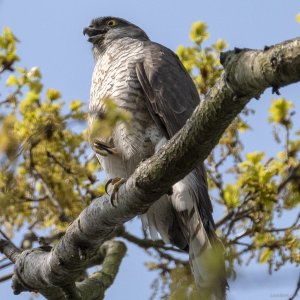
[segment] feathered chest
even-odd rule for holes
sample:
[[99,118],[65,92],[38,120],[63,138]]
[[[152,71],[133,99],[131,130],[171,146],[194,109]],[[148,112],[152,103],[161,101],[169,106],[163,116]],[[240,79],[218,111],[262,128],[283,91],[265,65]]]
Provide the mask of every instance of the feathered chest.
[[111,146],[115,147],[119,153],[123,161],[129,162],[133,169],[141,160],[153,154],[156,143],[161,139],[161,134],[151,117],[146,106],[145,96],[136,74],[136,63],[143,60],[143,47],[142,42],[129,43],[127,40],[116,43],[108,48],[102,56],[98,58],[93,73],[90,97],[90,105],[89,126],[92,127],[95,120],[100,116],[105,115],[105,99],[109,98],[115,102],[118,108],[130,113],[132,119],[127,123],[118,122],[112,132],[112,136],[108,138],[102,136],[101,132],[97,132],[97,138],[104,141],[109,142]]
[[89,108],[91,113],[96,112],[103,109],[105,98],[110,98],[115,101],[118,107],[135,113],[137,109],[141,109],[144,105],[139,100],[143,97],[143,93],[137,77],[135,67],[137,62],[143,59],[142,43],[140,42],[129,43],[129,42],[125,40],[122,42],[117,42],[112,45],[98,58],[93,72],[90,96],[90,104]]

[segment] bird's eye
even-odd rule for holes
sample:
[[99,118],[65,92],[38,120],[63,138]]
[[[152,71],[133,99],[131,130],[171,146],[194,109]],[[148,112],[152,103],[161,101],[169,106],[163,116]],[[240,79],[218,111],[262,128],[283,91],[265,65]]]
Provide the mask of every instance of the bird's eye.
[[117,21],[115,20],[109,20],[107,23],[107,25],[112,27],[117,25]]

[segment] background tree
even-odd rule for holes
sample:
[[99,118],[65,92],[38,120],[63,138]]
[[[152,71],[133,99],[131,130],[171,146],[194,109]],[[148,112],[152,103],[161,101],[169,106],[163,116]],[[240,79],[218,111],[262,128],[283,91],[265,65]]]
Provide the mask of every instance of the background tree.
[[[39,240],[42,245],[53,243],[61,236],[68,225],[88,203],[103,193],[103,187],[95,175],[98,169],[98,163],[89,153],[89,147],[86,141],[83,122],[86,117],[86,108],[80,100],[73,100],[68,108],[62,102],[60,93],[53,89],[42,89],[41,74],[37,68],[14,68],[18,59],[15,48],[16,39],[9,29],[5,29],[0,39],[1,55],[1,72],[9,89],[1,102],[1,174],[0,179],[1,223],[3,232],[10,237],[16,229],[26,226],[29,230],[24,237],[21,248],[30,248]],[[299,132],[293,126],[294,111],[292,103],[284,98],[275,99],[270,107],[269,122],[274,128],[274,139],[281,149],[277,155],[272,157],[262,152],[246,152],[240,138],[242,132],[250,129],[246,121],[248,115],[255,112],[246,109],[242,116],[236,119],[208,159],[209,181],[213,199],[225,213],[217,222],[219,230],[223,235],[228,255],[227,259],[229,266],[230,275],[234,277],[234,265],[248,263],[255,258],[261,263],[268,263],[270,271],[277,269],[287,263],[299,264],[299,240],[296,235],[299,225],[299,216],[295,212],[299,203],[299,149],[300,145]],[[152,256],[151,261],[147,265],[150,270],[159,270],[159,279],[154,282],[154,293],[169,294],[171,299],[185,299],[187,293],[193,285],[184,255],[177,250],[158,242],[138,237],[130,233],[124,228],[120,228],[117,235],[139,246]],[[196,82],[200,95],[204,95],[222,73],[218,58],[219,54],[226,46],[225,41],[219,40],[210,47],[204,47],[203,43],[208,37],[206,26],[203,22],[197,22],[193,25],[190,36],[195,45],[189,47],[179,46],[177,53]],[[102,125],[102,130],[109,130],[110,126],[124,116],[117,114],[111,102],[109,117]],[[289,212],[294,217],[289,224],[282,226],[278,217]],[[6,265],[7,261],[3,260],[2,264]],[[160,283],[164,289],[159,289]]]

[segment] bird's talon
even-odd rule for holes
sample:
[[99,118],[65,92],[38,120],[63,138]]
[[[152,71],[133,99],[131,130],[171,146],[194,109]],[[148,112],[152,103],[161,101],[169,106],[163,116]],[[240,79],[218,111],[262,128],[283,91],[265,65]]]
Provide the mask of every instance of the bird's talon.
[[114,203],[115,197],[113,196],[110,197],[110,202],[113,207],[116,208],[116,205]]
[[111,195],[108,193],[108,188],[111,183],[112,183],[113,179],[109,179],[105,185],[105,191],[107,195]]
[[119,189],[122,184],[126,182],[126,179],[117,177],[116,178],[110,179],[106,185],[106,187],[108,187],[110,183],[111,185],[112,183],[113,187],[110,198],[111,205],[114,207],[116,207],[114,200],[116,199],[116,195],[118,194]]

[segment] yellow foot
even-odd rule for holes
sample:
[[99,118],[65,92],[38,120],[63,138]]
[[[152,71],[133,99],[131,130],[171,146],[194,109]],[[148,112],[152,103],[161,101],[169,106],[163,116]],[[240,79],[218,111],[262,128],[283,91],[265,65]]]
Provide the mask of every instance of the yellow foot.
[[113,188],[110,197],[110,201],[113,207],[117,207],[116,206],[114,203],[114,201],[121,185],[126,182],[126,179],[124,178],[117,177],[112,179],[111,179],[106,183],[105,188],[106,193],[108,194],[107,190],[108,190],[109,185],[112,184],[113,186]]

